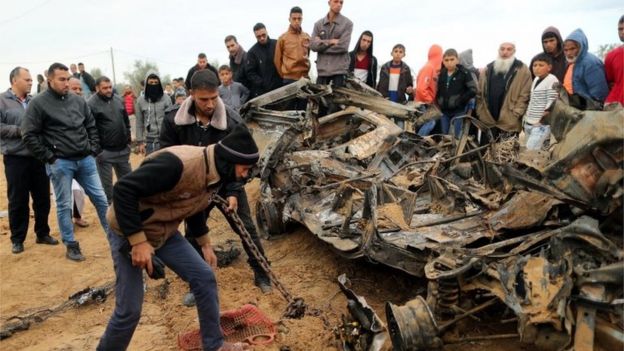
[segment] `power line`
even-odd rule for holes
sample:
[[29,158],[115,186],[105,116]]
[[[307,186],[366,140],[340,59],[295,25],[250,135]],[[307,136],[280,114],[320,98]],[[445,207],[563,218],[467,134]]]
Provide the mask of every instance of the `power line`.
[[33,7],[16,16],[2,20],[0,20],[0,26],[4,25],[24,17],[31,12],[45,6],[48,3],[52,1],[53,0],[46,0],[44,1],[38,5],[36,5]]

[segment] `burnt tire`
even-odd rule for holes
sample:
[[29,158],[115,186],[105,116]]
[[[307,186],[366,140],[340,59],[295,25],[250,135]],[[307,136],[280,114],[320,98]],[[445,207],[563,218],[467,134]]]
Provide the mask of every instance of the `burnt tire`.
[[261,237],[267,239],[273,236],[283,234],[285,226],[282,220],[282,212],[272,203],[264,203],[261,201],[257,201],[256,206],[256,222],[258,231]]

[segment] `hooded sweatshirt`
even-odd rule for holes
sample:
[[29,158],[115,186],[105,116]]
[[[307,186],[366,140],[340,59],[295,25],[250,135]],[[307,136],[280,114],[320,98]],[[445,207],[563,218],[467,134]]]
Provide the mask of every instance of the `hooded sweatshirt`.
[[475,82],[478,82],[479,76],[479,71],[474,65],[473,57],[473,53],[472,49],[467,49],[459,54],[459,62],[464,68],[470,72]]
[[604,66],[601,60],[594,55],[588,52],[588,39],[580,28],[573,31],[566,39],[566,41],[570,40],[579,43],[580,47],[579,53],[573,68],[573,73],[572,80],[574,93],[579,95],[584,98],[588,98],[603,103],[609,92]]
[[605,102],[610,103],[618,102],[624,106],[624,45],[614,49],[608,53],[605,59],[605,64],[606,76],[608,83],[613,85]]
[[[546,28],[543,32],[541,39],[542,41],[547,35],[551,34],[555,36],[557,40],[557,49],[556,54],[553,55],[549,54],[552,60],[552,68],[550,73],[554,75],[560,82],[563,82],[567,66],[567,62],[563,53],[563,41],[561,35],[559,31],[556,27],[551,26]],[[529,69],[531,70],[532,78],[535,78],[532,71],[533,61],[530,62]],[[542,43],[543,52],[546,53],[546,51]]]
[[[163,88],[158,75],[153,72],[149,72],[145,79],[145,88],[144,93],[137,99],[135,115],[136,115],[136,140],[139,142],[156,142],[159,140],[160,130],[165,116],[165,112],[172,104],[171,100],[168,95],[164,94]],[[149,78],[158,78],[159,84],[149,87],[147,83]]]
[[[376,57],[373,54],[373,48],[374,38],[367,51],[368,59],[369,64],[365,82],[369,87],[374,88],[376,87],[377,81],[378,62]],[[350,59],[349,72],[354,74],[357,58],[357,54],[360,50],[360,43],[363,35],[367,35],[364,33],[362,33],[359,38],[355,47],[354,50],[349,53]]]
[[428,55],[428,62],[422,67],[417,76],[416,81],[416,86],[415,101],[418,102],[430,104],[434,102],[436,96],[437,86],[437,80],[441,67],[443,51],[441,46],[435,44],[430,47]]

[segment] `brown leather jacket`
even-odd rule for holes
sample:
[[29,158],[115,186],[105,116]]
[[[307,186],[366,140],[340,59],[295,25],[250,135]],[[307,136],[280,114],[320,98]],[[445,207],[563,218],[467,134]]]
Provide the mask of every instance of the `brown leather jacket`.
[[284,79],[288,79],[297,80],[303,77],[308,77],[308,72],[310,68],[309,55],[310,36],[306,33],[301,31],[296,31],[290,26],[288,31],[280,36],[277,42],[274,57],[274,64],[279,75]]
[[[203,147],[183,145],[166,148],[150,155],[152,157],[162,152],[168,152],[173,154],[183,162],[183,170],[179,181],[172,190],[141,199],[139,203],[139,211],[143,213],[150,208],[154,212],[142,222],[143,230],[127,236],[131,246],[147,240],[156,248],[161,247],[170,236],[176,232],[179,226],[184,219],[202,211],[208,207],[219,188],[220,177],[217,171],[214,154],[214,145]],[[108,208],[107,219],[112,230],[117,233],[122,233],[117,221],[113,205]],[[195,238],[200,245],[209,242],[208,234]]]

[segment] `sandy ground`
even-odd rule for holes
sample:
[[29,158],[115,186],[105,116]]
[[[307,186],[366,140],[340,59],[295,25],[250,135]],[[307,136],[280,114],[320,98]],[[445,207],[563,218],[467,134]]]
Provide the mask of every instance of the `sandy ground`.
[[[271,294],[263,295],[253,284],[253,275],[247,264],[243,253],[232,265],[217,270],[221,310],[235,309],[247,303],[255,304],[277,323],[279,333],[274,343],[255,350],[338,350],[332,329],[339,324],[340,316],[347,313],[346,300],[336,283],[337,276],[345,272],[353,283],[353,290],[366,299],[385,321],[383,306],[386,300],[401,305],[425,288],[423,284],[412,277],[381,266],[359,261],[349,261],[338,256],[303,228],[295,228],[292,232],[278,239],[264,242],[273,269],[295,296],[303,297],[308,305],[322,310],[330,323],[327,327],[319,317],[307,316],[300,320],[282,320],[281,316],[287,304],[276,290]],[[108,244],[91,203],[87,201],[85,218],[91,225],[87,228],[76,228],[76,236],[86,257],[86,262],[78,263],[66,260],[64,246],[36,245],[32,226],[25,243],[25,252],[15,256],[10,251],[10,236],[7,217],[0,219],[0,318],[2,325],[9,317],[29,311],[53,307],[64,302],[72,294],[87,287],[97,287],[113,281],[114,277]],[[10,337],[0,342],[0,350],[94,350],[115,304],[112,294],[104,303],[69,309]],[[185,307],[180,303],[188,287],[172,272],[168,270],[169,292],[165,299],[159,297],[158,288],[162,281],[148,280],[142,318],[130,346],[129,350],[177,350],[177,334],[199,327],[195,309]],[[444,350],[524,350],[515,340],[446,346]],[[209,224],[214,243],[236,238],[218,211],[214,211]],[[0,182],[0,211],[7,210],[6,183],[3,175]],[[247,185],[251,206],[257,198],[258,180]],[[59,238],[54,204],[49,219],[53,237]],[[476,329],[487,333],[490,326],[472,324],[467,333]],[[140,162],[140,157],[132,155],[133,168]],[[384,349],[391,350],[391,344],[387,339]]]

